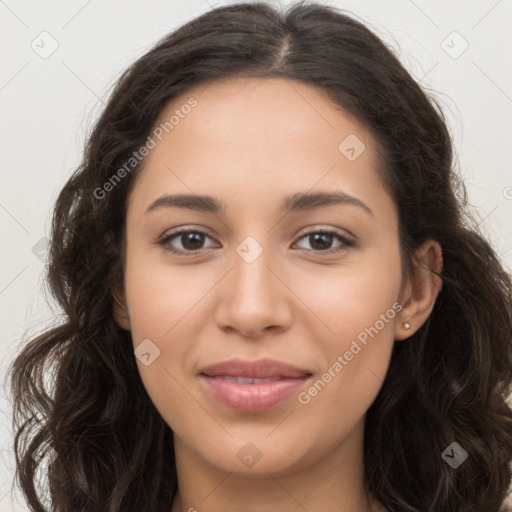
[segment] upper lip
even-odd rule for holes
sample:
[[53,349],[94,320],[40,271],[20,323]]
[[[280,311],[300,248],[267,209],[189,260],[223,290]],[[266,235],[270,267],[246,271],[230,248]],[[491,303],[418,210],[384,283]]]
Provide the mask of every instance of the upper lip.
[[276,360],[268,359],[262,359],[254,361],[247,361],[239,359],[234,359],[210,365],[204,368],[199,372],[203,375],[212,377],[219,376],[246,377],[247,378],[269,378],[273,377],[292,378],[301,378],[312,374],[308,371]]

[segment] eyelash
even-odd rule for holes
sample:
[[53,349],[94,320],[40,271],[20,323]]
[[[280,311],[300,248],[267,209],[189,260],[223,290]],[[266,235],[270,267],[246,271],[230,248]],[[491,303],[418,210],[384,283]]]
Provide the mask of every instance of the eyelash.
[[[316,234],[325,234],[334,235],[343,245],[335,249],[319,250],[308,250],[319,255],[338,253],[347,250],[351,247],[355,246],[355,243],[351,240],[342,235],[338,231],[320,228],[301,235],[298,240],[299,241],[306,237]],[[174,254],[197,254],[200,250],[188,250],[188,251],[173,249],[168,246],[170,240],[184,234],[194,233],[204,235],[209,238],[211,238],[206,232],[200,229],[182,229],[163,236],[157,243],[167,251]]]

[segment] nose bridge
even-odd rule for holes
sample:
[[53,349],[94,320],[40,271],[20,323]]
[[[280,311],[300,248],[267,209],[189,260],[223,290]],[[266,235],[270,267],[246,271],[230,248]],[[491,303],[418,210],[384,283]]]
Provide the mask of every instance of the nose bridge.
[[[274,288],[274,284],[275,277],[269,269],[275,260],[268,237],[263,240],[263,235],[257,235],[258,239],[254,236],[248,234],[238,245],[235,250],[232,260],[233,269],[232,274],[232,286],[234,286],[232,293],[243,296],[255,296],[256,299],[262,299],[261,294],[266,295]],[[273,296],[277,290],[273,290]]]
[[[250,333],[254,334],[270,326],[278,326],[283,327],[289,320],[291,316],[286,303],[286,289],[275,275],[276,258],[271,249],[270,237],[263,235],[253,236],[249,235],[239,243],[231,257],[229,263],[231,270],[227,276],[221,292],[220,300],[217,309],[217,321],[220,327],[230,327],[242,332],[246,335]],[[256,236],[262,241],[257,240]]]

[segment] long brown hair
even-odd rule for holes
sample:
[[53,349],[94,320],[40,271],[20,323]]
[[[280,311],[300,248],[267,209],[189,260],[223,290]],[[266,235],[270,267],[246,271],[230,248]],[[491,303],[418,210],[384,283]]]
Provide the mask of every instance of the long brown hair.
[[[511,477],[512,443],[512,412],[506,401],[512,386],[512,283],[494,251],[467,214],[465,190],[456,173],[451,139],[439,104],[408,73],[391,50],[361,22],[335,8],[302,1],[282,11],[266,3],[240,3],[213,9],[170,33],[122,74],[87,141],[83,160],[59,194],[54,210],[46,281],[63,312],[60,322],[26,343],[9,368],[14,404],[16,477],[32,511],[44,512],[46,502],[53,512],[168,512],[177,489],[172,432],[154,407],[139,377],[130,334],[115,324],[112,289],[122,281],[122,241],[125,227],[126,197],[143,160],[135,165],[103,195],[104,186],[147,141],[158,117],[168,102],[194,85],[228,77],[272,77],[299,81],[321,89],[369,129],[380,148],[382,178],[398,207],[400,244],[406,273],[415,265],[414,252],[426,238],[438,240],[443,250],[442,289],[427,322],[408,340],[395,344],[387,377],[366,418],[364,450],[366,488],[386,507],[396,512],[501,512]],[[44,471],[48,497],[43,500],[44,486],[37,483],[38,457],[32,455],[43,447],[57,458]],[[451,467],[441,455],[455,441],[469,456],[458,468]]]

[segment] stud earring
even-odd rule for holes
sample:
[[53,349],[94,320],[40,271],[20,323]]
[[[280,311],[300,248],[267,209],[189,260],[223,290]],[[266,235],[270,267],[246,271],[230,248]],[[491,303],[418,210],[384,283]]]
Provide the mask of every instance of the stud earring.
[[411,328],[410,327],[410,324],[407,322],[404,323],[404,328],[407,329]]

